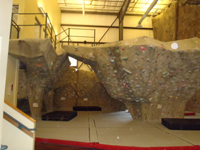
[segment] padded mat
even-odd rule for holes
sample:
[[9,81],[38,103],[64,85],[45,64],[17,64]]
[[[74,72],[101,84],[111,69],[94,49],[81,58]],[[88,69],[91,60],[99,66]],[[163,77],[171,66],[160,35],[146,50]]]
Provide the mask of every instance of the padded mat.
[[169,129],[174,130],[200,130],[200,119],[184,119],[168,118],[162,118],[162,124]]
[[44,115],[42,115],[42,120],[47,121],[69,121],[77,116],[77,112],[73,111],[57,111],[49,113],[48,113]]

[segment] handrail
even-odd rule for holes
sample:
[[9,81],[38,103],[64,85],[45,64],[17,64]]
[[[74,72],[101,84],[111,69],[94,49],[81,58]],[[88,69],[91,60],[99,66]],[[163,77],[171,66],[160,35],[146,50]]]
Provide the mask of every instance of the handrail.
[[12,23],[15,28],[19,31],[20,31],[20,28],[14,20],[12,20]]
[[20,110],[16,107],[12,105],[12,104],[5,100],[4,99],[4,103],[11,107],[12,108],[25,117],[34,123],[36,123],[36,120],[26,114]]
[[19,129],[24,128],[29,131],[35,131],[37,129],[31,129],[27,127],[23,124],[14,118],[10,115],[4,111],[4,114],[14,121],[20,125],[18,127]]
[[[11,16],[12,20],[11,18],[12,21],[10,34],[10,38],[11,38],[12,30],[12,26],[14,26],[16,28],[17,25],[18,34],[17,38],[19,38],[19,34],[20,28],[22,25],[23,27],[30,26],[44,26],[45,38],[50,38],[51,41],[53,45],[56,45],[56,39],[53,38],[56,38],[56,33],[52,24],[48,15],[48,13],[12,13],[12,18]],[[37,24],[39,25],[35,24],[17,24],[14,22],[13,21],[13,15],[17,15],[15,14],[20,15],[45,15],[45,18],[42,19],[45,19],[45,24]],[[47,37],[48,34],[51,37]]]
[[37,129],[30,129],[28,128],[24,125],[9,115],[5,112],[4,111],[3,118],[9,122],[13,125],[20,129],[22,131],[29,136],[33,138],[34,137],[34,133],[30,131],[34,131]]
[[[95,39],[96,33],[96,29],[92,29],[78,28],[69,28],[65,29],[61,26],[63,30],[63,31],[56,35],[55,38],[56,40],[57,38],[57,36],[63,34],[61,33],[65,33],[67,35],[65,37],[60,40],[57,41],[59,42],[55,42],[55,44],[54,48],[56,49],[56,45],[59,43],[63,43],[66,41],[62,41],[67,38],[68,38],[68,41],[67,42],[69,46],[69,43],[73,43],[74,46],[74,42],[75,43],[77,42],[72,41],[70,37],[74,37],[85,38],[93,38],[94,40],[94,42],[84,42],[86,41],[83,42],[84,44],[89,43],[91,43],[95,45]],[[74,35],[70,35],[70,30],[90,30],[94,31],[94,36],[82,36]],[[68,32],[69,33],[66,32],[67,30]]]

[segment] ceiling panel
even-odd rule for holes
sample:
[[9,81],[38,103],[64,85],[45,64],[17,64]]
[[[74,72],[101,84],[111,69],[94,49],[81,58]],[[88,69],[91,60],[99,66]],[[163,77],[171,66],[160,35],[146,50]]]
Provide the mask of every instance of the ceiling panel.
[[[79,11],[79,12],[84,10],[86,12],[101,12],[114,13],[118,13],[120,10],[124,2],[124,0],[58,0],[58,2],[61,8],[61,10],[75,11]],[[129,14],[139,14],[143,15],[146,11],[153,1],[154,0],[131,0],[131,1],[128,8],[126,13]],[[149,14],[150,15],[156,15],[160,13],[166,9],[169,5],[171,3],[174,1],[178,1],[176,0],[158,0],[157,4],[154,7]]]

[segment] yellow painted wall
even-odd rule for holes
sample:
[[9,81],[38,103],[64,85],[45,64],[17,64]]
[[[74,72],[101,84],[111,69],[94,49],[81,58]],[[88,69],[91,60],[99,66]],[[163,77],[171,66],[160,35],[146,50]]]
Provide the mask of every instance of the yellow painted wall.
[[[41,13],[38,6],[42,6],[45,12],[49,14],[48,15],[56,33],[60,33],[61,12],[60,8],[58,4],[57,0],[17,0],[13,0],[13,5],[19,5],[19,13]],[[35,24],[35,16],[38,18],[41,24],[45,24],[45,17],[42,15],[19,15],[18,25],[19,24]],[[21,27],[20,36],[20,38],[34,38],[34,31],[35,27],[33,26],[31,27]],[[43,31],[42,33],[42,37],[44,37],[43,35]],[[42,32],[44,28],[45,27],[43,27]]]
[[[60,8],[56,0],[13,0],[13,5],[19,5],[19,13],[40,13],[38,6],[40,4],[43,8],[48,14],[51,21],[56,32],[57,33],[61,32],[60,31],[61,13]],[[7,68],[7,73],[5,95],[5,99],[11,103],[16,106],[17,101],[18,83],[19,62],[18,60],[9,55],[8,57]],[[17,24],[20,25],[30,24],[34,25],[35,23],[35,16],[36,16],[39,20],[43,25],[45,22],[45,18],[41,13],[40,15],[23,15],[19,15]],[[34,38],[35,27],[34,26],[30,27],[22,27],[21,25],[20,38]],[[13,91],[11,91],[11,87],[13,84]],[[17,34],[15,32],[13,29],[13,33]]]
[[[18,86],[18,82],[19,66],[19,60],[9,55],[8,54],[7,70],[6,78],[5,95],[5,100],[6,100],[15,106],[17,106],[17,100]],[[11,86],[13,86],[12,90],[11,87]]]

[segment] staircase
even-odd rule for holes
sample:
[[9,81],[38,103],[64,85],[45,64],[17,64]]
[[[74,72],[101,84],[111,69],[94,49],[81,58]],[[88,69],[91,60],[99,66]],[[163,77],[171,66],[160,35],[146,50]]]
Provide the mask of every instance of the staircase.
[[20,110],[16,107],[11,104],[7,101],[4,101],[4,107],[3,118],[4,118],[3,122],[2,139],[2,143],[5,145],[1,145],[1,150],[7,150],[5,149],[16,150],[34,150],[35,140],[35,132],[36,128],[35,127],[36,121],[32,118]]

